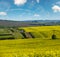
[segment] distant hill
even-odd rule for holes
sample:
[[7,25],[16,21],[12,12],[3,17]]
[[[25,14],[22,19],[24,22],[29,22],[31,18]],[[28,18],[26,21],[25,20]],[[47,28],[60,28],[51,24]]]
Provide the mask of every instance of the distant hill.
[[19,27],[31,26],[45,26],[48,25],[46,26],[55,25],[60,25],[60,20],[39,20],[27,21],[14,21],[4,20],[0,20],[0,27],[17,27],[21,26]]

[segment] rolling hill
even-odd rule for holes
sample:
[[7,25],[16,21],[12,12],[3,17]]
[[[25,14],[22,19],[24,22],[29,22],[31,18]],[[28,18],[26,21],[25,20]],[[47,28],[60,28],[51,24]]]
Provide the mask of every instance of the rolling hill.
[[33,26],[45,26],[56,25],[60,25],[60,20],[39,20],[27,21],[14,21],[4,20],[0,20],[0,27],[20,27]]

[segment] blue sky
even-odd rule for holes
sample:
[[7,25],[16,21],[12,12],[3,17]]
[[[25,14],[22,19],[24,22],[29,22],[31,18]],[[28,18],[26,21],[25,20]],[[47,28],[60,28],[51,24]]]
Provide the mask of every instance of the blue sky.
[[12,20],[19,21],[32,20],[60,20],[60,0],[0,0],[0,19],[5,20]]

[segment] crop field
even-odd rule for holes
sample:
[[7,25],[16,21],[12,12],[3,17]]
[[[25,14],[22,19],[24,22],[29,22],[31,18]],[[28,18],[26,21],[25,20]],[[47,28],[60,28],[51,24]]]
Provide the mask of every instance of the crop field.
[[60,26],[38,26],[36,27],[20,27],[16,29],[17,28],[4,28],[2,29],[1,27],[0,32],[0,57],[60,57]]
[[[47,39],[51,39],[53,34],[56,35],[57,38],[60,38],[60,26],[40,26],[36,27],[28,27],[18,28],[21,29],[25,30],[25,32],[28,32],[32,34],[32,36],[34,36],[34,38],[36,38]],[[32,37],[32,38],[33,38],[33,37]]]
[[35,39],[22,39],[18,40],[1,40],[0,43],[0,57],[60,57],[60,40],[56,39],[58,40],[49,40],[45,39],[47,40]]

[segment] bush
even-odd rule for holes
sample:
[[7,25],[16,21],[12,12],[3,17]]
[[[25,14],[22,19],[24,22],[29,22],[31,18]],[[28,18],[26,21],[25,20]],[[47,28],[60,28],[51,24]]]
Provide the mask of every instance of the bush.
[[56,35],[53,34],[52,37],[52,39],[56,39]]

